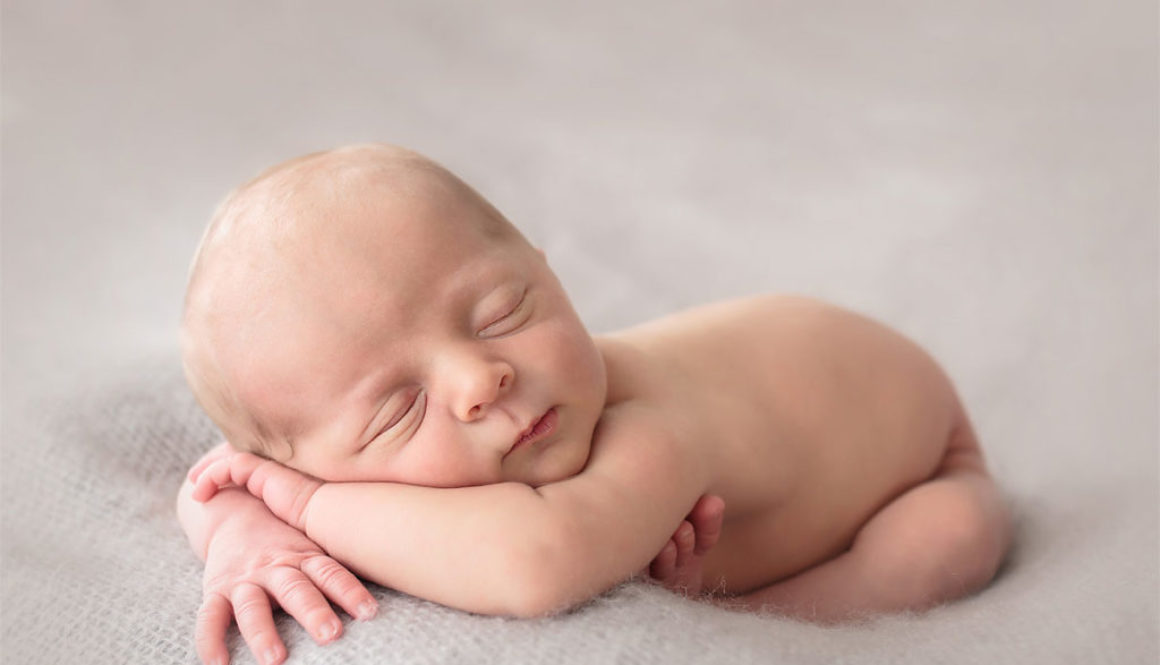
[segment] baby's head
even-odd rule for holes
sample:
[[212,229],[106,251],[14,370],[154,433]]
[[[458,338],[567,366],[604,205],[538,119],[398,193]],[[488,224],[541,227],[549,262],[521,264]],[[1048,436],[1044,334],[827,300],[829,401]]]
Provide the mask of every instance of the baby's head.
[[256,452],[325,480],[376,480],[445,487],[516,481],[535,486],[574,475],[586,464],[593,430],[605,403],[604,361],[543,257],[500,213],[454,175],[420,155],[389,145],[366,145],[313,154],[278,165],[231,193],[216,213],[193,262],[182,324],[182,353],[187,379],[202,406],[235,447]]

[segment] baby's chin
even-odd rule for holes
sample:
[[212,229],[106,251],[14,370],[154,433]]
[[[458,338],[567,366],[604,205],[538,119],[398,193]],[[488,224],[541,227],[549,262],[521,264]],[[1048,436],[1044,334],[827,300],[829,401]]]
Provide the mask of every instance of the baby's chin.
[[562,481],[579,474],[586,466],[591,448],[590,440],[577,440],[572,437],[551,442],[546,449],[540,451],[533,463],[520,475],[519,481],[534,487]]

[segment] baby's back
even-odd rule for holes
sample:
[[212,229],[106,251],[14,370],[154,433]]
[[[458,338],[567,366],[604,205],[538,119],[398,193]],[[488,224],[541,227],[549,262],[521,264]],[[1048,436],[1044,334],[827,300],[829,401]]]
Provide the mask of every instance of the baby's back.
[[600,340],[609,365],[609,399],[640,399],[659,405],[712,466],[714,481],[710,491],[726,498],[726,523],[719,544],[706,561],[706,583],[739,593],[787,576],[846,550],[858,528],[889,500],[932,475],[946,449],[949,432],[964,418],[950,383],[928,355],[901,336],[864,317],[802,297],[767,296],[696,308],[624,331]]

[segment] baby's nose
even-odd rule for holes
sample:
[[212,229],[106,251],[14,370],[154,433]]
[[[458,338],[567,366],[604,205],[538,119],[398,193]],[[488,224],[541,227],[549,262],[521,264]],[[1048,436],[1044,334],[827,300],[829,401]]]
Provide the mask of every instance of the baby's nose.
[[514,380],[514,370],[507,362],[490,360],[470,362],[460,369],[458,380],[459,386],[456,410],[461,420],[474,421],[484,416],[489,408],[493,404],[510,389]]

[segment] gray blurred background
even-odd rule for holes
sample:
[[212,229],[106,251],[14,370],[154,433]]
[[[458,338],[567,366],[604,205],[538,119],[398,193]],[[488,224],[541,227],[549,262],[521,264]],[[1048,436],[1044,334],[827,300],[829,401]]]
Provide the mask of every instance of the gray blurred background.
[[178,372],[175,335],[186,267],[211,210],[230,188],[277,160],[346,143],[387,140],[420,150],[462,175],[543,247],[593,332],[607,331],[697,303],[771,290],[813,294],[878,317],[917,339],[943,361],[961,389],[997,473],[1020,506],[1026,539],[1015,562],[1110,534],[1083,532],[1082,525],[1122,520],[1123,547],[1137,552],[1118,585],[1144,584],[1124,613],[1156,618],[1158,251],[1157,8],[1155,2],[995,1],[956,2],[386,2],[197,2],[4,0],[2,20],[2,362],[5,459],[20,445],[11,432],[34,404],[104,389],[145,366]]

